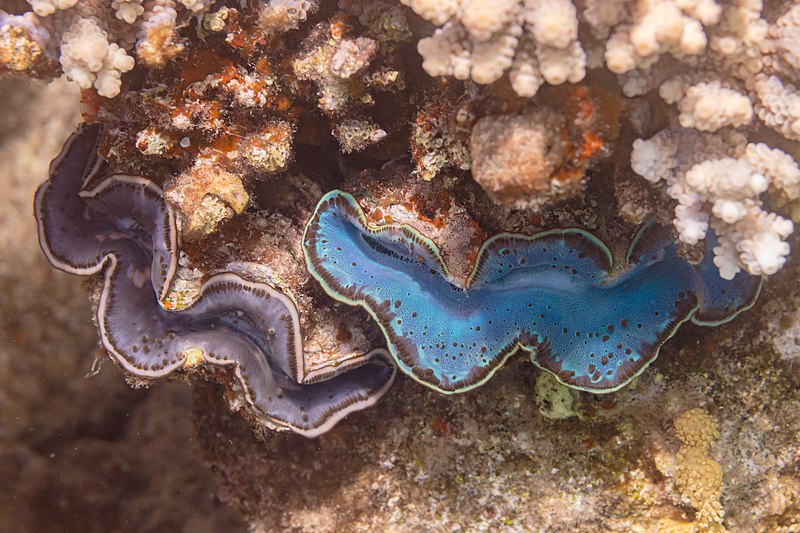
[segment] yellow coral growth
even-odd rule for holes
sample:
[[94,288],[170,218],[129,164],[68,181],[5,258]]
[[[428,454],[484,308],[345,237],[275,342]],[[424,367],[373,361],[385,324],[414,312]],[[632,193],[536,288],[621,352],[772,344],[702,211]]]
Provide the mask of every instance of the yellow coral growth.
[[674,421],[676,433],[683,445],[676,454],[660,454],[656,456],[656,466],[666,476],[673,480],[677,499],[682,503],[689,505],[697,510],[695,526],[700,530],[725,530],[721,523],[724,516],[724,511],[720,502],[723,486],[723,475],[722,466],[709,455],[709,450],[718,438],[719,434],[716,420],[701,408],[694,408],[685,412]]
[[0,29],[0,68],[5,68],[14,71],[23,71],[32,69],[43,52],[41,45],[26,32],[25,28],[9,25]]
[[718,438],[718,432],[716,420],[706,412],[699,408],[694,408],[685,412],[674,421],[675,428],[678,438],[683,442],[686,447],[701,448],[705,450],[713,444]]
[[681,499],[697,510],[697,522],[703,525],[707,525],[720,523],[724,515],[720,501],[723,485],[723,475],[721,465],[707,454],[706,448],[700,447],[683,446],[677,455],[678,466],[675,478],[676,487],[681,495]]

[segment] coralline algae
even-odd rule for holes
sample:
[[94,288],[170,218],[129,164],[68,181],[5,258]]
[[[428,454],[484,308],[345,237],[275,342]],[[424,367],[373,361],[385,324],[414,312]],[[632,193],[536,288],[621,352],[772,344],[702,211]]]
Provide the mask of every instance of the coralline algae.
[[626,268],[615,274],[612,254],[601,241],[581,229],[552,230],[533,235],[499,234],[484,242],[466,286],[459,286],[450,275],[436,245],[409,225],[369,226],[362,209],[350,194],[334,190],[323,197],[306,228],[303,245],[309,270],[331,296],[347,304],[363,306],[379,324],[400,369],[421,383],[445,393],[465,392],[482,384],[518,349],[530,350],[532,363],[552,373],[567,386],[594,392],[613,392],[632,380],[657,357],[659,349],[688,319],[701,326],[724,323],[752,305],[760,290],[761,278],[739,273],[730,281],[722,279],[713,263],[711,238],[704,261],[694,267],[679,256],[675,245],[666,233],[653,224],[644,225],[629,247]]
[[130,374],[142,378],[161,378],[180,368],[194,366],[204,361],[217,366],[232,365],[247,404],[260,422],[273,429],[287,429],[311,437],[324,433],[349,413],[374,404],[390,387],[396,371],[381,348],[310,370],[304,364],[299,318],[293,301],[267,284],[250,282],[233,273],[216,274],[205,281],[195,302],[176,310],[166,310],[162,303],[167,296],[176,269],[177,237],[174,214],[157,186],[140,176],[112,175],[90,190],[86,189],[104,162],[96,155],[99,127],[84,126],[68,140],[61,155],[51,163],[50,178],[37,192],[35,206],[41,246],[53,267],[77,275],[105,274],[97,311],[97,321],[103,346]]

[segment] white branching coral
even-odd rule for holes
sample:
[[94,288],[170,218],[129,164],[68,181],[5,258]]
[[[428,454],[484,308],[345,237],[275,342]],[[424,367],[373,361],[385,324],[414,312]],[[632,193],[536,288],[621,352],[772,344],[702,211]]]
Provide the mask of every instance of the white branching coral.
[[207,8],[215,0],[179,0],[180,4],[181,4],[192,12],[197,13]]
[[775,188],[782,192],[788,200],[795,200],[800,198],[800,169],[793,158],[779,149],[773,149],[763,143],[748,144],[745,149],[745,158],[763,175],[770,177]]
[[761,43],[761,50],[764,54],[764,64],[767,69],[782,72],[796,82],[800,82],[800,30],[800,4],[796,3],[769,27],[767,36]]
[[74,7],[78,0],[27,0],[36,14],[40,16],[45,16],[50,15],[59,10],[66,10]]
[[[625,16],[618,12],[616,17],[626,21],[616,27],[606,45],[605,57],[608,69],[620,75],[635,68],[646,68],[652,65],[661,55],[668,54],[678,57],[701,54],[705,50],[708,40],[703,27],[715,24],[720,20],[721,7],[712,0],[652,0],[636,2],[629,15]],[[608,21],[600,17],[597,32],[608,32]],[[587,21],[592,24],[594,19]]]
[[630,165],[634,171],[652,183],[666,182],[668,194],[677,201],[674,224],[682,241],[693,246],[706,237],[710,224],[718,235],[719,245],[714,248],[715,262],[723,278],[730,279],[742,269],[752,274],[773,274],[782,267],[790,250],[786,240],[793,230],[792,222],[774,213],[765,212],[760,196],[770,188],[792,200],[800,196],[800,168],[788,154],[763,144],[747,143],[745,136],[725,129],[717,135],[699,133],[692,130],[664,130],[648,140],[639,139],[634,142]]
[[81,88],[86,89],[94,86],[101,96],[111,97],[119,94],[122,73],[130,71],[134,65],[134,60],[122,49],[117,44],[108,42],[107,33],[101,29],[95,19],[88,18],[77,20],[62,37],[61,52],[61,65],[68,78],[76,82]]
[[18,16],[0,15],[0,72],[7,70],[27,73],[36,77],[51,77],[58,74],[55,67],[60,64],[65,74],[82,88],[95,88],[100,95],[111,98],[120,93],[123,74],[131,70],[136,60],[150,67],[161,67],[184,50],[183,40],[179,36],[179,29],[192,17],[198,17],[214,3],[209,0],[29,0],[32,11]]
[[763,210],[760,196],[770,187],[792,206],[798,205],[797,165],[787,153],[758,144],[748,144],[747,136],[730,129],[752,126],[759,120],[789,141],[800,141],[800,4],[790,2],[769,7],[770,22],[763,14],[763,0],[582,0],[573,4],[571,0],[447,0],[401,0],[416,13],[440,27],[417,44],[426,72],[432,76],[448,75],[482,84],[491,84],[507,73],[513,90],[522,97],[533,97],[544,83],[555,85],[583,80],[586,68],[605,68],[616,75],[626,97],[639,96],[657,90],[681,127],[635,143],[631,162],[635,172],[654,183],[665,181],[669,195],[678,202],[674,222],[682,241],[693,245],[704,239],[711,225],[720,238],[716,261],[726,278],[742,268],[755,274],[776,272],[788,252],[787,236],[792,232],[791,222]]
[[522,96],[533,96],[544,82],[554,85],[580,81],[585,76],[586,55],[578,39],[578,26],[577,11],[571,0],[495,0],[491,1],[461,0],[442,2],[435,0],[402,0],[422,17],[442,26],[432,36],[419,40],[418,49],[423,58],[423,67],[430,76],[451,75],[458,79],[470,79],[480,84],[492,84],[508,70],[515,91]]
[[755,80],[754,89],[757,113],[760,119],[768,126],[776,130],[788,139],[800,140],[800,91],[793,85],[788,83],[784,84],[777,76],[758,75]]
[[[787,6],[786,12],[770,25],[762,15],[762,0],[737,0],[718,5],[712,0],[637,0],[633,2],[621,2],[617,0],[588,0],[583,16],[595,37],[601,39],[612,32],[604,44],[606,67],[619,75],[626,96],[641,95],[661,85],[662,94],[665,90],[662,82],[683,67],[681,94],[667,103],[679,103],[681,125],[705,131],[713,131],[725,126],[744,127],[755,116],[788,139],[800,140],[800,96],[796,87],[800,63],[797,44],[800,39],[800,6]],[[667,92],[680,88],[673,78],[667,81]],[[670,54],[672,63],[665,65],[658,60]]]
[[[755,117],[787,139],[800,141],[800,94],[792,82],[797,80],[797,59],[795,43],[800,33],[800,8],[791,7],[771,25],[761,16],[762,4],[759,0],[740,0],[724,4],[717,24],[708,26],[709,43],[704,55],[692,58],[673,54],[681,62],[693,69],[661,83],[657,68],[638,64],[639,71],[627,76],[628,86],[640,94],[660,84],[659,93],[668,104],[676,104],[679,112],[678,120],[684,128],[709,132],[721,131],[719,136],[702,136],[684,131],[663,132],[648,141],[636,141],[632,157],[633,170],[651,181],[666,180],[670,196],[678,201],[674,223],[682,241],[692,244],[705,237],[710,224],[720,240],[714,250],[715,262],[724,278],[730,278],[742,268],[752,274],[772,274],[782,267],[790,250],[786,240],[794,229],[791,221],[763,209],[760,195],[770,188],[785,201],[795,201],[800,194],[800,171],[792,156],[763,144],[748,144],[744,135],[722,130],[727,127],[741,127],[751,124]],[[715,137],[714,150],[706,142]],[[653,156],[664,159],[647,161]]]
[[[401,0],[402,3],[410,7],[418,14],[422,17],[438,25],[442,25],[457,13],[462,3],[461,0]],[[496,2],[486,2],[493,5]]]
[[112,7],[115,12],[115,16],[119,19],[124,21],[129,24],[133,24],[139,16],[141,16],[144,12],[144,7],[142,4],[142,0],[112,0]]
[[[420,16],[440,26],[431,36],[419,40],[418,50],[423,58],[423,68],[432,76],[450,75],[462,80],[471,79],[480,84],[492,83],[508,72],[513,89],[522,97],[534,96],[541,85],[580,81],[585,75],[588,50],[595,59],[602,53],[606,68],[618,75],[627,96],[641,95],[657,87],[682,64],[691,72],[704,72],[703,77],[684,87],[680,109],[684,126],[711,132],[725,126],[739,127],[748,124],[754,115],[789,139],[800,139],[800,95],[795,85],[800,81],[800,5],[790,6],[771,26],[762,16],[762,0],[736,0],[719,4],[716,0],[585,0],[576,6],[571,0],[447,0],[402,0]],[[655,66],[666,55],[674,64],[663,69]],[[579,19],[588,29],[579,40]],[[603,66],[594,59],[592,67]]]
[[680,112],[679,121],[684,128],[692,128],[702,131],[716,131],[725,126],[739,127],[749,124],[753,117],[753,108],[750,99],[744,94],[734,89],[726,87],[718,80],[703,82],[688,86],[679,79],[674,78],[662,84],[659,91],[662,97],[669,103],[678,103],[678,108]]

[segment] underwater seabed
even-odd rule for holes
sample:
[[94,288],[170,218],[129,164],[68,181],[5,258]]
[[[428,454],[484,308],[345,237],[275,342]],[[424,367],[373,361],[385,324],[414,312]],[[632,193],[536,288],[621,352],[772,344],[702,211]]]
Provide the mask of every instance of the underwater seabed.
[[[51,159],[78,120],[68,92],[55,115],[41,102],[57,103],[63,87],[56,85],[30,92],[17,108],[27,119],[17,135],[3,137],[0,149],[13,164],[0,172],[6,188],[0,235],[8,250],[0,259],[1,393],[4,401],[0,446],[7,497],[0,504],[1,525],[15,531],[41,530],[55,522],[85,531],[138,531],[190,527],[195,531],[244,530],[241,512],[257,531],[292,529],[298,531],[468,531],[483,528],[495,531],[654,530],[694,531],[701,509],[724,511],[724,524],[730,531],[792,531],[800,520],[797,432],[800,427],[800,292],[800,265],[794,260],[768,281],[755,307],[722,327],[703,328],[688,324],[662,350],[657,362],[626,388],[606,396],[568,390],[547,382],[545,373],[517,357],[478,390],[446,398],[402,376],[376,408],[352,415],[313,442],[297,435],[255,435],[249,422],[230,412],[218,385],[163,382],[146,390],[131,390],[116,367],[104,362],[96,375],[91,372],[97,341],[88,303],[79,279],[53,271],[39,253],[29,202]],[[699,408],[710,415],[708,452],[697,452],[680,439],[675,421]],[[696,492],[704,503],[687,499],[687,478],[699,480]]]

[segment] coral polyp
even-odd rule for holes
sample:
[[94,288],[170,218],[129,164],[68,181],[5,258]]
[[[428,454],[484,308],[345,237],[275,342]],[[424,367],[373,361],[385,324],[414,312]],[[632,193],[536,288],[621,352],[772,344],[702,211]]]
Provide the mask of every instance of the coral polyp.
[[104,161],[96,155],[99,127],[84,126],[68,140],[61,155],[52,163],[49,180],[39,188],[35,201],[41,247],[53,266],[66,272],[81,275],[103,274],[96,316],[102,345],[129,374],[144,379],[164,377],[181,368],[192,368],[204,362],[216,367],[230,367],[249,413],[260,423],[272,429],[293,431],[309,437],[321,435],[349,413],[374,404],[390,387],[396,371],[381,348],[309,368],[304,361],[300,320],[293,300],[268,284],[249,281],[234,273],[217,273],[204,281],[194,302],[170,311],[163,304],[170,291],[177,264],[177,233],[175,217],[160,188],[142,177],[115,174],[89,189]]
[[505,233],[484,242],[468,280],[463,287],[450,275],[436,245],[409,225],[369,226],[362,208],[350,194],[334,190],[323,197],[306,228],[303,244],[308,269],[330,295],[346,304],[362,306],[377,321],[400,368],[421,383],[444,393],[464,392],[483,384],[519,348],[530,352],[532,363],[552,373],[567,386],[594,392],[614,392],[638,376],[657,356],[660,348],[686,320],[701,325],[716,325],[730,320],[753,304],[760,290],[761,277],[739,273],[730,280],[722,279],[713,263],[710,238],[705,258],[696,267],[680,257],[669,233],[654,224],[646,224],[630,245],[625,266],[616,273],[612,255],[604,243],[582,229],[549,230],[530,236]]

